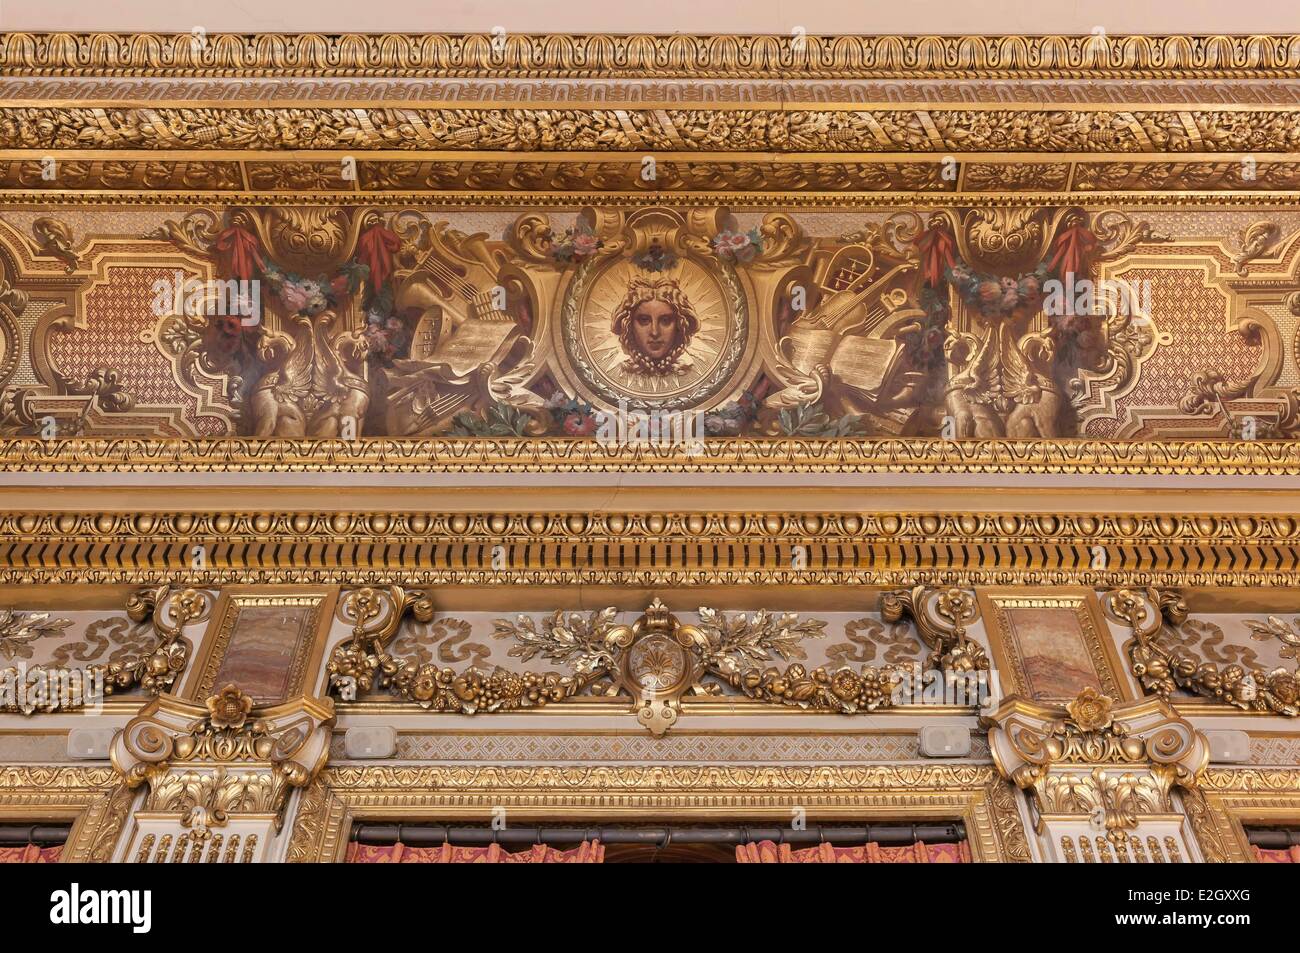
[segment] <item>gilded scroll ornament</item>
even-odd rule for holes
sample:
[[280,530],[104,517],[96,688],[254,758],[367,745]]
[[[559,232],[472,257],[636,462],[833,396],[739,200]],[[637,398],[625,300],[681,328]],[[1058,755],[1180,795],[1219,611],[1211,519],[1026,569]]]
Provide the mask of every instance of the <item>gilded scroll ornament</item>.
[[899,589],[884,593],[881,598],[882,618],[891,622],[907,617],[913,620],[919,635],[931,653],[925,664],[929,669],[955,673],[989,671],[990,663],[984,648],[967,636],[967,626],[979,619],[978,604],[971,593],[958,589],[940,589],[919,586],[909,589]]
[[1088,687],[1067,706],[1041,706],[1014,696],[1005,700],[998,709],[981,720],[989,729],[990,746],[997,767],[1020,788],[1032,791],[1039,817],[1051,815],[1092,817],[1099,820],[1114,844],[1136,828],[1142,816],[1177,814],[1169,795],[1174,786],[1193,790],[1209,759],[1208,742],[1190,723],[1174,714],[1162,700],[1149,700],[1116,707],[1111,699]]
[[153,700],[115,737],[110,751],[113,763],[132,789],[147,784],[146,810],[176,814],[192,838],[206,839],[211,828],[224,826],[234,814],[276,815],[278,825],[290,790],[308,785],[327,758],[329,730],[333,723],[333,705],[304,698],[270,708],[254,710],[252,699],[233,685],[227,685],[199,706],[168,695]]
[[76,270],[80,263],[80,259],[74,250],[71,229],[66,223],[48,216],[35,218],[32,225],[32,231],[36,240],[38,254],[50,256],[59,259],[64,265],[66,271],[70,273]]

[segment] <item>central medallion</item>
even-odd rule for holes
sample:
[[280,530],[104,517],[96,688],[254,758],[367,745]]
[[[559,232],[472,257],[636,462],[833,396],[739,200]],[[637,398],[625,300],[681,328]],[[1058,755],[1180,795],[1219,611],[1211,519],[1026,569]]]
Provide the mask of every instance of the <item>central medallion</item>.
[[617,243],[620,252],[588,259],[578,266],[564,294],[561,323],[562,349],[585,392],[583,396],[594,404],[613,408],[623,403],[632,408],[686,409],[704,407],[725,397],[743,363],[749,341],[748,307],[742,284],[732,265],[709,253],[707,239],[685,235],[680,223],[666,216],[649,214],[629,220],[626,239]]

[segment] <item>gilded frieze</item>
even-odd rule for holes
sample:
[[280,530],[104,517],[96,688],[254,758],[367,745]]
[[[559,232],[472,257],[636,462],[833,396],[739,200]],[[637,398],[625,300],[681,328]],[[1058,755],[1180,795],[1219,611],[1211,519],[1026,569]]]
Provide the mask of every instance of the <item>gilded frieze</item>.
[[641,108],[428,108],[168,106],[140,107],[114,104],[101,106],[0,106],[0,148],[14,150],[343,150],[347,151],[406,150],[513,152],[615,152],[940,153],[1289,153],[1300,140],[1300,120],[1286,110],[1172,110],[1146,107],[996,110],[929,109]]
[[[847,664],[808,667],[805,640],[825,638],[827,621],[787,612],[728,613],[700,606],[693,622],[683,622],[657,598],[629,625],[614,606],[588,613],[557,611],[541,619],[525,613],[496,620],[492,638],[512,643],[507,654],[525,667],[486,663],[492,649],[480,645],[474,664],[457,668],[440,666],[412,640],[394,639],[408,611],[425,624],[434,618],[430,595],[394,587],[353,589],[340,602],[339,617],[353,626],[352,638],[334,647],[327,664],[330,691],[347,702],[382,689],[429,710],[470,714],[527,710],[579,698],[605,698],[631,705],[642,725],[659,737],[677,722],[685,696],[742,695],[773,706],[844,714],[867,713],[920,699],[923,690],[920,661],[857,667]],[[928,665],[963,682],[961,704],[977,705],[978,673],[989,669],[984,650],[965,635],[965,625],[976,618],[973,598],[957,589],[939,593],[919,589],[886,595],[883,617],[889,624],[914,613],[923,642],[933,649]],[[839,644],[827,655],[842,660],[853,644]],[[527,667],[534,658],[555,668]]]
[[[1104,601],[1111,616],[1130,627],[1133,639],[1128,643],[1131,671],[1146,691],[1167,701],[1177,692],[1243,710],[1295,717],[1300,714],[1300,675],[1293,666],[1277,665],[1269,669],[1249,645],[1222,645],[1225,634],[1211,623],[1188,618],[1187,606],[1175,591],[1120,589],[1107,594]],[[1295,659],[1300,639],[1293,625],[1273,615],[1263,619],[1246,619],[1243,624],[1255,641],[1279,640],[1278,661]]]
[[[817,217],[666,206],[505,215],[501,234],[468,233],[413,207],[242,206],[160,214],[138,249],[155,249],[147,266],[119,243],[85,242],[71,225],[48,215],[31,219],[26,233],[0,232],[31,265],[31,292],[19,266],[10,278],[8,377],[29,381],[0,391],[0,433],[46,444],[7,443],[5,460],[29,468],[82,437],[267,441],[251,454],[270,465],[298,448],[270,441],[341,441],[338,446],[303,445],[343,463],[365,453],[385,466],[411,452],[476,468],[488,466],[493,441],[521,441],[509,463],[598,469],[603,449],[612,467],[727,469],[723,456],[778,453],[771,463],[816,468],[988,466],[979,459],[1004,455],[996,440],[1055,442],[1005,449],[1031,469],[1059,456],[1067,465],[1141,466],[1203,457],[1209,470],[1285,459],[1288,448],[1266,445],[1296,432],[1299,373],[1294,343],[1298,234],[1262,218],[1230,240],[1174,235],[1122,209],[1032,206],[897,209],[860,218],[852,231],[830,236]],[[93,443],[76,449],[84,467],[115,453],[136,451]],[[240,444],[212,446],[224,466],[240,466]],[[1117,452],[1110,443],[1152,439],[1171,445]],[[40,306],[29,348],[15,331]],[[189,445],[158,446],[157,454],[195,456]],[[1186,438],[1218,438],[1223,446],[1175,445]],[[57,287],[47,281],[54,268],[68,273]]]
[[124,614],[85,619],[83,632],[66,631],[78,623],[46,612],[24,612],[11,609],[0,610],[0,660],[17,663],[0,670],[0,712],[13,711],[28,715],[38,712],[74,710],[102,702],[105,696],[139,690],[149,696],[172,691],[187,663],[192,646],[185,629],[206,623],[213,602],[210,592],[192,589],[173,589],[165,585],[140,590],[129,597]]

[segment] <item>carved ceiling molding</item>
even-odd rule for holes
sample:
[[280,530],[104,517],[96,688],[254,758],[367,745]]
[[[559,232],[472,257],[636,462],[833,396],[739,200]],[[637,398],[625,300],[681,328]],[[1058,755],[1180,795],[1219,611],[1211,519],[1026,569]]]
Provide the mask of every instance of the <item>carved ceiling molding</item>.
[[68,106],[0,106],[0,148],[32,150],[270,151],[281,150],[505,152],[757,153],[978,154],[1063,153],[1106,154],[1293,153],[1300,144],[1300,116],[1293,110],[1245,105],[1222,109],[1082,105],[903,109],[840,104],[815,109],[735,105],[671,108],[636,106],[496,106],[407,107],[231,106],[219,103],[145,106],[120,103]]
[[920,103],[1017,104],[1163,104],[1175,107],[1253,104],[1286,108],[1300,103],[1300,82],[1275,79],[1161,79],[1030,78],[1026,79],[849,77],[838,79],[659,78],[548,78],[328,77],[324,76],[231,78],[212,76],[121,77],[99,74],[79,77],[0,76],[0,100],[7,102],[70,104],[118,101],[163,103],[219,101],[245,104],[310,101],[362,105],[429,103],[562,103],[587,104],[624,103],[682,105],[733,103],[775,103],[823,106],[828,103],[864,103],[908,106]]
[[1081,35],[884,36],[758,35],[358,34],[20,33],[0,34],[0,67],[6,75],[98,76],[313,76],[726,77],[791,79],[852,77],[1105,78],[1288,78],[1300,74],[1300,36],[1286,34],[1133,36]]
[[[1110,515],[927,512],[793,513],[772,510],[724,513],[636,512],[499,512],[483,514],[322,511],[87,513],[10,512],[0,515],[0,583],[101,583],[204,586],[239,583],[264,583],[431,586],[463,584],[744,585],[853,585],[883,587],[1057,584],[1094,587],[1293,585],[1300,572],[1300,520],[1287,516],[1114,514]],[[799,569],[791,556],[794,545],[806,548]],[[303,540],[312,539],[312,562],[303,560]],[[195,546],[204,548],[203,566],[194,565]],[[1105,553],[1104,568],[1098,568],[1098,546]]]
[[1245,203],[1266,197],[1276,203],[1291,204],[1300,185],[1300,162],[1257,160],[1248,174],[1241,160],[1032,161],[1020,157],[994,162],[963,161],[950,168],[932,159],[875,160],[865,155],[778,159],[665,159],[657,163],[655,180],[645,181],[641,155],[630,158],[613,153],[568,162],[548,156],[426,160],[357,158],[346,174],[338,157],[270,156],[253,160],[235,151],[214,161],[176,160],[163,155],[109,159],[71,155],[60,163],[58,178],[46,181],[40,159],[17,157],[0,160],[0,201],[25,202],[37,196],[62,203],[105,201],[104,190],[113,189],[115,202],[130,193],[132,202],[160,199],[266,205],[291,197],[309,204],[335,204],[344,200],[400,201],[417,205],[431,201],[484,203],[494,196],[502,204],[544,207],[581,196],[584,203],[629,205],[670,198],[675,204],[724,200],[732,207],[783,202],[801,209],[833,198],[838,207],[861,207],[876,203],[941,205],[959,200],[981,204],[1043,204],[1053,197],[1092,207],[1149,198],[1161,205],[1174,195],[1195,201],[1215,196]]

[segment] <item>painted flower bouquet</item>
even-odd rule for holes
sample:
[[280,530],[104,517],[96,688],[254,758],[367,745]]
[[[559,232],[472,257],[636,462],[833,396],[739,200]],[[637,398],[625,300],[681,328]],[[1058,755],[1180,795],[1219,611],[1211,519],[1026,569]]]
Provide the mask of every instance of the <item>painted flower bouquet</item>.
[[722,231],[710,241],[714,251],[719,258],[730,263],[746,264],[754,260],[762,252],[762,239],[759,229],[756,227],[746,232]]
[[547,407],[551,414],[555,428],[566,436],[575,437],[590,437],[596,434],[598,426],[593,406],[589,403],[577,399],[557,390],[547,401]]
[[565,230],[562,237],[554,241],[550,254],[557,264],[565,265],[577,263],[596,254],[604,245],[603,240],[597,238],[592,230],[583,223]]

